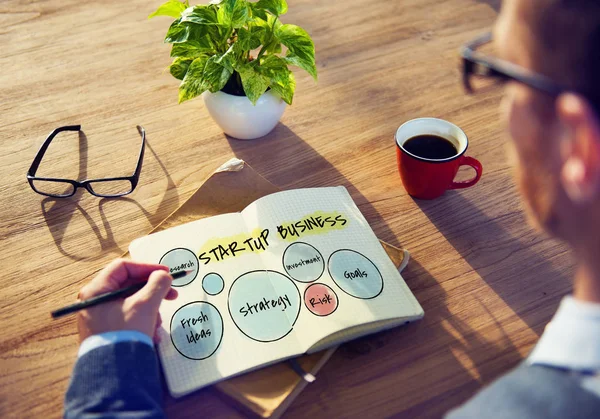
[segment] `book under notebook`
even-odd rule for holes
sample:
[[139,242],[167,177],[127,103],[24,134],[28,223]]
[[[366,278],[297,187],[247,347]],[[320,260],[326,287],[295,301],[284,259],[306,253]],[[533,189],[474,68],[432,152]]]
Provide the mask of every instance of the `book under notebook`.
[[293,190],[275,193],[257,200],[238,213],[224,214],[191,222],[140,238],[131,243],[129,250],[133,259],[168,265],[173,273],[186,270],[188,274],[174,281],[173,286],[178,288],[179,296],[175,301],[163,301],[160,311],[163,321],[160,331],[162,339],[158,349],[170,393],[177,397],[227,378],[292,357],[322,349],[352,339],[421,318],[423,311],[345,188],[332,187]]

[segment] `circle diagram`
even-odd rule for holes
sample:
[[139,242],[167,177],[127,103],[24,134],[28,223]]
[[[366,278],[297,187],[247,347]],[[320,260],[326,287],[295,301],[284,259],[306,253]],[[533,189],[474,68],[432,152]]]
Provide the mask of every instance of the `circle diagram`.
[[333,313],[337,309],[339,302],[336,293],[327,285],[319,283],[315,283],[307,287],[304,294],[304,302],[309,311],[318,316],[327,316]]
[[309,283],[318,279],[324,273],[325,264],[322,256],[318,250],[309,244],[302,242],[295,242],[286,248],[283,257],[283,265],[287,274],[295,280],[304,283]]
[[344,249],[335,252],[331,255],[328,261],[328,266],[329,272],[336,285],[346,293],[356,298],[365,299],[370,299],[379,295],[383,289],[383,279],[377,267],[366,257],[358,252],[352,250]]
[[300,294],[294,282],[283,274],[273,271],[263,270],[245,273],[234,281],[229,291],[228,306],[230,314],[234,322],[241,332],[251,339],[262,342],[271,342],[281,339],[291,332],[300,312]]
[[169,270],[171,274],[183,271],[187,271],[186,275],[180,278],[174,279],[171,286],[178,287],[187,285],[193,281],[198,274],[199,266],[198,260],[194,252],[185,248],[175,248],[163,255],[159,262],[161,264],[169,267]]
[[193,302],[180,307],[174,314],[171,320],[171,339],[173,344],[179,353],[188,359],[199,360],[206,359],[215,353],[221,342],[223,335],[223,321],[219,312],[215,306],[206,302]]
[[220,274],[214,273],[210,273],[203,277],[202,284],[203,288],[206,293],[213,296],[221,293],[224,287],[224,281]]

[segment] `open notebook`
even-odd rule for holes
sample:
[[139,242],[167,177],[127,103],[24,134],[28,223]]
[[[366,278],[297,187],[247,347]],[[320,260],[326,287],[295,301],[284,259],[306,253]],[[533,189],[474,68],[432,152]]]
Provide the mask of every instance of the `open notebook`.
[[166,264],[173,273],[184,270],[187,274],[172,284],[179,289],[179,298],[163,302],[160,310],[163,321],[159,353],[170,393],[177,397],[234,375],[305,353],[311,353],[342,342],[421,318],[423,311],[344,187],[293,190],[275,193],[259,199],[238,213],[220,215],[184,224],[138,239],[131,243],[129,250],[133,259]]

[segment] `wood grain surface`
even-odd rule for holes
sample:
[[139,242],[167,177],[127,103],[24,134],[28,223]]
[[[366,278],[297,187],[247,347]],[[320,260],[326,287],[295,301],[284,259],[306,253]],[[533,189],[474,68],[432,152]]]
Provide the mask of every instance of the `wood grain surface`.
[[[499,93],[478,97],[465,97],[459,82],[457,50],[461,44],[492,26],[499,2],[475,0],[412,0],[375,2],[364,0],[289,0],[289,13],[281,20],[303,26],[313,37],[316,45],[319,83],[298,70],[296,97],[274,132],[262,139],[245,143],[225,137],[212,121],[200,98],[177,106],[177,81],[168,74],[169,48],[161,43],[170,20],[145,18],[161,1],[3,0],[0,4],[0,151],[0,263],[3,281],[0,291],[0,417],[61,417],[64,395],[79,344],[74,317],[51,321],[49,311],[73,301],[80,287],[110,260],[124,252],[131,240],[148,232],[182,203],[216,167],[233,156],[246,160],[262,175],[281,188],[345,185],[379,237],[391,244],[409,249],[413,258],[403,274],[427,314],[422,322],[343,345],[323,369],[317,381],[306,389],[292,405],[286,416],[435,418],[520,361],[528,353],[570,285],[573,263],[565,247],[529,228],[514,186],[498,113]],[[435,201],[415,201],[405,193],[397,173],[393,135],[400,123],[422,115],[444,118],[462,127],[470,138],[468,154],[479,159],[485,168],[482,180],[474,188],[450,192]],[[72,199],[57,200],[40,196],[30,189],[24,176],[39,146],[52,128],[81,123],[85,134],[65,133],[56,138],[40,168],[39,175],[81,178],[127,175],[133,171],[139,144],[136,123],[146,127],[148,143],[140,184],[131,196],[121,199],[99,199],[81,190]],[[167,400],[169,417],[244,417],[209,389],[177,401]]]

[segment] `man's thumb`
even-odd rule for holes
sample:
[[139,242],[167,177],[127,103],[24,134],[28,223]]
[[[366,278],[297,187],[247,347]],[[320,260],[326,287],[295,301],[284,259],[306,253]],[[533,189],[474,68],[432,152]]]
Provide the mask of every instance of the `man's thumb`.
[[158,311],[158,309],[162,301],[166,296],[171,288],[172,278],[169,273],[162,270],[156,270],[151,273],[147,282],[141,290],[137,292],[135,296],[138,301],[143,303],[146,308],[154,312]]

